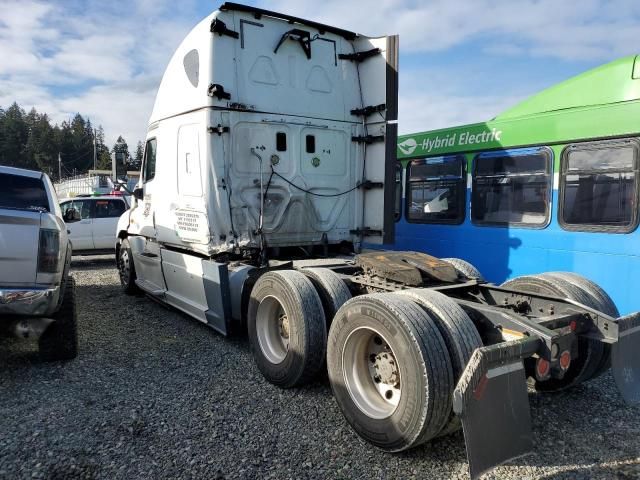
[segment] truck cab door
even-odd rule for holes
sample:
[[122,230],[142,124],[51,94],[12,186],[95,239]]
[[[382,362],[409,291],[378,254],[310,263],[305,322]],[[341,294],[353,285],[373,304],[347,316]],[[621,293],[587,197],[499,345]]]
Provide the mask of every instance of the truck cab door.
[[[362,227],[363,243],[375,245],[394,242],[395,230],[395,180],[397,137],[398,61],[398,36],[371,38],[358,36],[353,42],[355,51],[350,54],[341,54],[340,59],[355,62],[361,87],[362,105],[350,112],[361,119],[363,123],[354,139],[365,156],[364,178],[370,182],[372,188],[364,188],[364,215]],[[383,188],[378,188],[379,183],[383,184]]]
[[149,138],[146,143],[142,169],[141,184],[143,192],[143,198],[138,200],[136,207],[132,210],[131,217],[132,228],[130,233],[137,233],[137,235],[129,237],[138,279],[136,283],[144,290],[153,295],[160,295],[167,289],[162,275],[160,249],[157,239],[154,202],[161,193],[160,186],[156,177],[156,166],[157,144],[156,138]]

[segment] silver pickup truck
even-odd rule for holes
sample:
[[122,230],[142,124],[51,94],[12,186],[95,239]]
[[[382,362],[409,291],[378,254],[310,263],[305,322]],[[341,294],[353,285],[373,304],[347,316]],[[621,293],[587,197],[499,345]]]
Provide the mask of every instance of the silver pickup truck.
[[46,360],[67,360],[77,356],[77,328],[74,281],[69,272],[72,248],[53,185],[47,175],[40,172],[0,166],[0,332],[23,338],[34,337],[38,339],[40,354]]

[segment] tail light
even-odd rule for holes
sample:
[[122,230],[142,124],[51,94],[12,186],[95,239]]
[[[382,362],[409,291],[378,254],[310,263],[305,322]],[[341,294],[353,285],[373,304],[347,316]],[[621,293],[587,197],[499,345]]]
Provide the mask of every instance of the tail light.
[[42,229],[40,231],[38,257],[38,272],[45,273],[58,273],[60,266],[59,258],[60,248],[60,233],[56,230]]

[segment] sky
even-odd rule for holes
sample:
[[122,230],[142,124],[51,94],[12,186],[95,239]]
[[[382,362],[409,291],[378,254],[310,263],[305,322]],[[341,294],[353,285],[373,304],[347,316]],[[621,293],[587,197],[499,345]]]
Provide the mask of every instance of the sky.
[[[636,0],[375,0],[324,0],[316,3],[296,0],[259,0],[246,3],[374,36],[400,34],[399,133],[415,132],[486,120],[540,90],[621,56],[640,53],[640,1]],[[168,61],[184,36],[221,3],[208,0],[118,0],[74,1],[0,0],[0,107],[6,108],[15,101],[28,111],[32,107],[49,114],[54,123],[72,118],[77,112],[103,126],[109,146],[122,134],[131,147],[144,138],[156,91]]]

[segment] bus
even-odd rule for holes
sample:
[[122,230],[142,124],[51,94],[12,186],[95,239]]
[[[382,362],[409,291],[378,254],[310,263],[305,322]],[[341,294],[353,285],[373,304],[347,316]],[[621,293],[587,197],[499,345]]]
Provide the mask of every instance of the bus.
[[586,72],[549,88],[525,100],[489,121],[398,137],[396,185],[396,236],[393,248],[420,250],[437,257],[458,257],[471,263],[491,282],[500,283],[517,276],[548,271],[566,271],[580,274],[598,283],[610,294],[622,314],[639,308],[634,286],[640,277],[639,186],[640,120],[640,59],[640,55],[625,57]]

